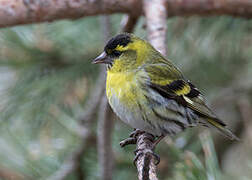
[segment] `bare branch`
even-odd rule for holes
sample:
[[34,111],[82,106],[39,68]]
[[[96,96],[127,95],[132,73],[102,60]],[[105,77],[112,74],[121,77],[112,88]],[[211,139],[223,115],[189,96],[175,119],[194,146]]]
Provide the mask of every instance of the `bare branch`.
[[[17,0],[13,1],[7,0],[0,0],[0,27],[14,26],[14,25],[53,21],[63,19],[75,19],[87,16],[99,15],[103,14],[124,13],[136,15],[139,15],[143,13],[141,2],[140,0],[81,0],[35,0]],[[164,0],[166,8],[168,12],[168,17],[177,16],[186,16],[199,15],[203,16],[210,15],[228,15],[248,18],[252,18],[252,0],[227,0],[223,1],[217,0]]]
[[138,174],[138,179],[141,180],[158,180],[156,170],[156,164],[157,158],[153,151],[153,145],[155,138],[153,135],[147,133],[143,133],[143,134],[137,137],[137,144],[136,159],[137,157],[136,163]]
[[137,168],[138,174],[138,179],[141,180],[158,180],[156,171],[157,167],[158,162],[159,164],[160,159],[158,155],[154,153],[154,149],[156,145],[155,136],[149,133],[147,133],[138,129],[135,130],[135,131],[130,134],[130,138],[128,138],[120,142],[120,147],[124,147],[131,144],[136,144],[135,157],[134,162]]
[[166,0],[144,0],[144,10],[146,18],[147,29],[148,37],[149,42],[162,54],[165,56],[166,54],[166,32],[167,28],[166,17],[166,8],[165,6]]
[[[158,162],[157,164],[155,161],[159,162],[159,156],[154,153],[154,149],[156,144],[155,142],[155,138],[152,134],[140,132],[139,136],[137,130],[132,134],[134,136],[121,142],[120,144],[123,148],[125,145],[137,143],[136,156],[134,162],[136,163],[138,174],[138,180],[158,180],[156,171]],[[145,15],[146,17],[147,27],[148,39],[152,45],[164,55],[166,55],[166,15],[165,0],[144,0],[143,2]]]
[[166,5],[168,12],[168,17],[177,16],[187,16],[198,15],[202,16],[217,15],[229,15],[237,17],[251,18],[252,16],[252,1],[248,0],[223,0],[225,1],[219,0],[166,0]]
[[[137,168],[138,174],[138,179],[141,180],[158,180],[156,173],[156,167],[157,165],[155,161],[157,160],[157,155],[153,152],[154,148],[154,142],[155,138],[153,135],[146,133],[141,133],[140,131],[140,134],[135,136],[133,134],[137,134],[137,130],[132,134],[133,137],[128,138],[123,141],[119,144],[123,147],[130,144],[136,144],[136,154],[134,162],[135,162]],[[137,22],[138,18],[138,16],[129,15],[124,18],[121,24],[125,25],[122,27],[122,31],[127,32],[132,32]],[[159,158],[158,156],[158,160],[159,162]]]
[[0,0],[0,27],[4,27],[14,25],[33,23],[42,22],[52,21],[62,19],[75,19],[80,18],[85,16],[89,16],[103,14],[109,14],[121,12],[122,13],[129,13],[132,11],[131,7],[137,7],[136,4],[140,4],[136,1],[132,0],[123,0],[125,1],[117,0],[84,0],[80,1],[74,0],[35,0],[17,0],[13,1],[5,0]]

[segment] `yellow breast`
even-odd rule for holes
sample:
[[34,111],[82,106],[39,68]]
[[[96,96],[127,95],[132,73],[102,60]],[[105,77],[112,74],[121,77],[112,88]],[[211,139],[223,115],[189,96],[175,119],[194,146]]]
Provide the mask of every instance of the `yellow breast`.
[[134,106],[135,104],[137,93],[137,89],[138,87],[136,79],[133,72],[129,73],[122,72],[124,73],[118,72],[112,72],[108,71],[107,74],[106,88],[106,92],[108,99],[110,102],[111,103],[110,99],[113,97],[117,98],[120,102],[129,107],[130,106]]

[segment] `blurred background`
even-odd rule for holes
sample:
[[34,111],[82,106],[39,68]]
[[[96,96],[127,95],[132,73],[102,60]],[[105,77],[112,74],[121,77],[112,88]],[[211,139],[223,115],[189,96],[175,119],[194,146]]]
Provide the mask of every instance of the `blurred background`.
[[[89,100],[98,90],[97,85],[98,80],[103,87],[105,74],[102,67],[91,64],[91,60],[103,50],[105,39],[120,32],[122,15],[113,15],[108,17],[109,29],[104,28],[104,17],[89,17],[73,21],[60,21],[35,25],[30,25],[1,29],[0,34],[0,166],[0,179],[8,180],[53,179],[66,179],[72,180],[83,179],[92,180],[101,179],[99,171],[101,167],[97,151],[99,144],[97,138],[100,132],[99,120],[102,116],[97,107],[93,113],[92,119],[88,121],[88,132],[85,126],[86,110],[93,104]],[[190,129],[172,138],[168,137],[160,143],[156,150],[162,159],[157,169],[160,179],[169,180],[248,180],[252,179],[252,77],[252,21],[222,16],[223,17],[209,17],[171,18],[167,21],[168,27],[167,38],[168,56],[201,91],[207,98],[209,104],[219,117],[225,121],[236,135],[241,138],[240,142],[229,141],[214,130],[209,133],[204,127]],[[109,130],[112,134],[111,151],[109,160],[113,168],[112,175],[114,179],[126,180],[137,178],[136,169],[133,164],[135,146],[130,146],[123,149],[119,146],[119,142],[127,137],[132,130],[112,114],[109,118]],[[144,18],[140,18],[133,34],[147,39]],[[68,171],[65,176],[61,174]]]

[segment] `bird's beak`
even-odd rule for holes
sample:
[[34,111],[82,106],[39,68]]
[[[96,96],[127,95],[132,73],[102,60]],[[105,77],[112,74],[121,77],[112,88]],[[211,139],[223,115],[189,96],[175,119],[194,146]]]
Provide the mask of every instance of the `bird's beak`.
[[102,63],[107,64],[111,63],[111,58],[107,56],[106,52],[103,52],[91,62],[94,64],[101,64]]

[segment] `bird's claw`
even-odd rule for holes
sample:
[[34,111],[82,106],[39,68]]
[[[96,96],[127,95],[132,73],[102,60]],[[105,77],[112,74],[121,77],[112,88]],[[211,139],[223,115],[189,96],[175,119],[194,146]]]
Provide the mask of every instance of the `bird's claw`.
[[136,144],[137,140],[137,137],[145,132],[138,129],[134,129],[134,131],[130,133],[129,137],[130,136],[131,137],[124,139],[126,140],[121,141],[120,144],[121,147],[125,147],[127,145],[132,144]]
[[[158,165],[160,163],[160,159],[159,155],[158,155],[152,151],[155,147],[159,140],[154,142],[153,149],[138,149],[134,151],[135,156],[134,161],[133,160],[135,167],[138,160],[141,156],[147,155],[151,155],[152,158],[155,158],[155,165]],[[138,129],[134,129],[134,131],[130,133],[130,137],[120,142],[120,146],[123,147],[130,144],[136,144],[137,142],[137,138],[141,135],[145,133],[144,131]],[[150,139],[150,140],[156,138],[152,135],[150,134],[149,133],[147,137],[144,137]],[[150,136],[152,137],[149,137]]]
[[126,147],[124,146],[131,144],[136,144],[136,138],[129,137],[131,138],[128,138],[120,142],[120,146],[122,147]]
[[134,131],[130,133],[130,135],[129,136],[133,138],[138,138],[136,137],[142,134],[146,132],[139,129],[134,129]]

